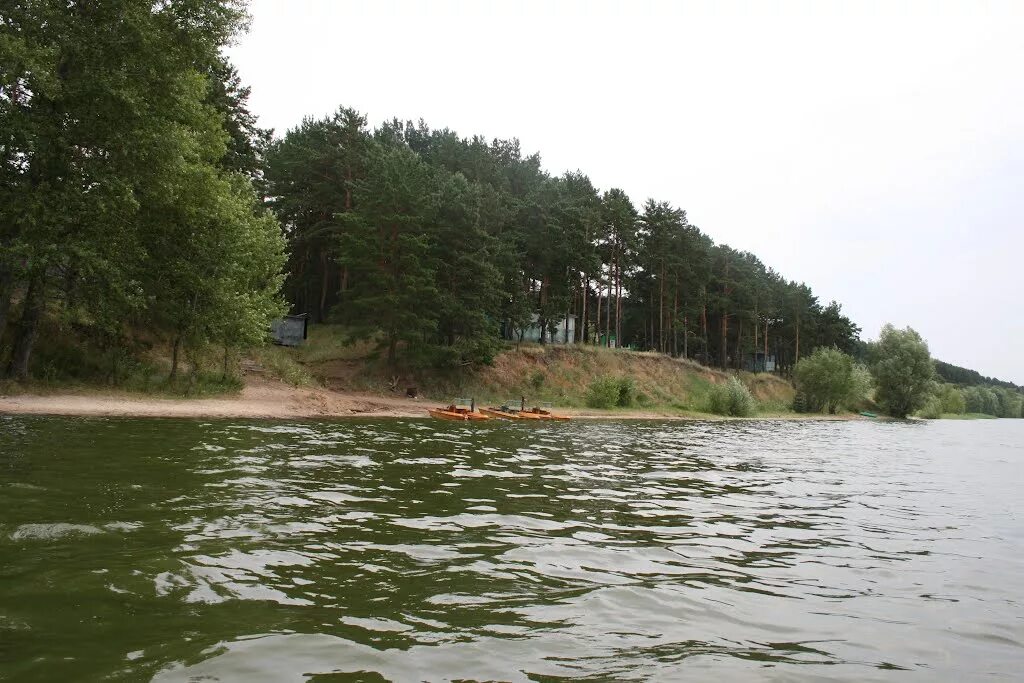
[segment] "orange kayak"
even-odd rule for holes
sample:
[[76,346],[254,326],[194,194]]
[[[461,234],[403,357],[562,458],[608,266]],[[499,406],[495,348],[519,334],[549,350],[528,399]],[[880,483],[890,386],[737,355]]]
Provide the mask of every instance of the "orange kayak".
[[547,410],[536,407],[525,411],[521,411],[521,414],[534,416],[536,419],[560,421],[569,421],[571,416],[565,415],[557,414]]
[[428,413],[433,417],[440,419],[451,420],[487,420],[491,418],[479,411],[475,411],[465,408],[451,405],[445,408],[434,408],[428,409]]
[[438,408],[432,408],[427,410],[431,416],[435,418],[449,420],[464,421],[468,419],[464,413]]
[[480,412],[490,417],[510,419],[515,420],[526,419],[530,420],[535,419],[541,419],[539,415],[517,411],[516,412],[504,410],[500,408],[481,408]]

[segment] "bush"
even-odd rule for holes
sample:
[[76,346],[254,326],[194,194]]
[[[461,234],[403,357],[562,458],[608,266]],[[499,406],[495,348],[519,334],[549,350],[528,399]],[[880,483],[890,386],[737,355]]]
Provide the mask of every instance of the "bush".
[[609,409],[615,407],[618,402],[620,393],[619,381],[611,378],[599,378],[589,385],[586,397],[586,403],[588,407],[602,409]]
[[998,417],[1005,418],[1017,418],[1021,413],[1021,403],[1022,397],[1015,391],[1008,388],[1000,388],[994,391],[997,397],[998,413]]
[[296,361],[292,353],[288,350],[282,347],[268,345],[263,347],[252,349],[251,354],[255,361],[271,376],[297,387],[314,385],[315,381],[310,373],[303,365]]
[[636,389],[635,384],[632,378],[624,377],[619,379],[617,383],[618,393],[616,403],[617,407],[631,407],[634,403],[636,396]]
[[993,390],[987,387],[982,387],[979,389],[982,401],[982,407],[979,412],[997,417],[999,410],[999,399]]
[[965,403],[966,411],[970,413],[985,413],[985,401],[984,394],[981,388],[976,386],[965,388],[963,392]]
[[854,365],[852,370],[850,390],[844,404],[848,408],[854,409],[871,400],[874,389],[874,381],[868,368],[864,365],[859,363]]
[[853,358],[835,348],[818,347],[811,355],[800,360],[796,365],[794,371],[794,382],[798,391],[805,396],[807,410],[826,411],[833,414],[843,405],[849,402],[854,391],[854,371]]
[[741,417],[749,416],[754,410],[755,401],[747,388],[736,377],[731,377],[726,384],[713,387],[709,395],[708,410],[713,413],[721,415]]
[[944,411],[942,399],[937,395],[931,395],[918,413],[919,416],[926,419],[937,419],[942,417]]
[[942,413],[955,414],[964,414],[966,411],[966,405],[965,394],[958,388],[950,384],[941,384],[937,387],[936,396],[941,403]]

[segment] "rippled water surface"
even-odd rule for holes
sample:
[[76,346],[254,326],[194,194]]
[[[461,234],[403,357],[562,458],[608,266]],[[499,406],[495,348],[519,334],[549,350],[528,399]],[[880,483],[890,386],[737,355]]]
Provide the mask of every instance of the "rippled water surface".
[[279,423],[0,418],[0,678],[15,681],[140,680],[173,681],[704,680],[1022,680],[1024,666],[1024,421],[893,423],[860,422],[607,423],[461,425],[420,420]]

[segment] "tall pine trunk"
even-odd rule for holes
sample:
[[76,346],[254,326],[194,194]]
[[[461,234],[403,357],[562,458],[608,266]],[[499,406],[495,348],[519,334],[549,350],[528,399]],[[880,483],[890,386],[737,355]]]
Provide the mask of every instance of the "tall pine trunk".
[[318,311],[318,322],[323,323],[325,319],[325,313],[327,296],[329,287],[328,285],[329,272],[327,254],[323,249],[320,254],[320,258],[322,271],[321,288]]
[[796,323],[795,344],[795,354],[794,365],[799,361],[800,355],[800,318],[798,314]]
[[727,368],[728,362],[728,322],[729,314],[723,311],[721,314],[721,326],[720,330],[721,334],[720,346],[719,363],[720,367],[724,369]]
[[39,326],[45,306],[45,273],[38,273],[32,277],[25,299],[24,306],[18,325],[18,333],[16,337],[8,370],[8,376],[18,381],[25,381],[29,375],[29,365],[32,351],[36,340],[38,336]]
[[584,279],[582,295],[582,303],[579,329],[577,333],[578,340],[583,343],[587,342],[588,322],[588,311],[589,285],[590,279],[588,274]]
[[621,266],[617,257],[616,264],[616,270],[617,274],[616,283],[616,307],[615,326],[616,348],[621,347],[621,324],[622,302],[622,275]]
[[7,325],[14,288],[14,278],[13,273],[2,265],[0,265],[0,340],[2,340]]
[[657,345],[655,341],[655,314],[653,297],[649,297],[648,325],[649,329],[646,335],[647,337],[647,344],[651,350],[657,350]]
[[708,350],[709,341],[708,336],[707,307],[707,296],[706,285],[702,287],[701,327],[702,341],[702,363],[709,363],[710,361]]
[[611,322],[612,296],[614,277],[614,271],[611,271],[609,279],[607,292],[606,311],[605,336],[605,346],[611,347]]
[[759,316],[757,311],[755,308],[755,312],[753,328],[753,343],[752,347],[754,356],[755,370],[756,368],[756,354],[758,350],[759,344],[758,336],[759,330]]
[[683,358],[689,358],[688,353],[688,339],[689,335],[688,328],[688,316],[684,316],[683,323]]
[[397,361],[397,343],[398,339],[397,334],[389,334],[388,350],[387,363],[390,368],[394,368]]
[[671,328],[672,340],[672,353],[673,357],[678,357],[679,353],[678,348],[678,332],[677,328],[678,314],[678,281],[675,280],[673,294],[673,302]]
[[666,350],[666,344],[665,327],[664,323],[665,319],[665,290],[664,286],[665,276],[665,269],[664,260],[661,261],[661,272],[659,280],[659,349],[663,354]]
[[174,382],[177,378],[179,366],[180,353],[182,342],[182,337],[180,334],[174,338],[172,349],[172,364],[169,379],[170,382]]
[[743,323],[743,317],[740,316],[738,325],[738,329],[736,345],[736,356],[734,360],[734,366],[737,370],[742,368],[742,345]]
[[601,325],[602,303],[602,287],[599,279],[595,281],[596,301],[596,312],[594,330],[595,328],[596,336],[595,343],[600,346]]

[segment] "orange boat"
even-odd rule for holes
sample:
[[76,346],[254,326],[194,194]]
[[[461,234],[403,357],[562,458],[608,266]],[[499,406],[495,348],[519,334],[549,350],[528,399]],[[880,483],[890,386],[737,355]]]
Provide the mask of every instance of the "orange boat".
[[482,408],[479,411],[491,417],[502,418],[516,420],[536,420],[542,418],[538,415],[523,412],[522,410],[510,407],[512,402],[510,402],[498,408],[494,407]]
[[551,404],[542,404],[542,407],[534,407],[528,410],[519,411],[525,415],[531,415],[538,419],[558,421],[569,421],[571,418],[567,415],[558,414],[551,411]]
[[456,399],[456,401],[448,406],[443,408],[432,408],[428,409],[428,413],[435,418],[449,420],[461,420],[465,421],[472,420],[488,420],[490,417],[475,409],[475,402],[471,399]]
[[454,410],[450,410],[446,408],[430,408],[428,411],[429,415],[435,418],[449,420],[464,421],[468,419],[465,413]]

